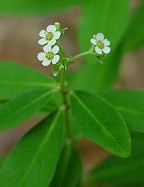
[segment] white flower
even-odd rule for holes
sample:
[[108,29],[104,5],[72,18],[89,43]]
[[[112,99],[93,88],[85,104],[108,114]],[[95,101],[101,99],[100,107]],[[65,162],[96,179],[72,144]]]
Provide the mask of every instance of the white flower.
[[40,37],[43,37],[37,42],[41,45],[43,45],[48,44],[52,46],[53,45],[56,43],[56,39],[57,41],[60,37],[61,33],[60,31],[56,31],[56,26],[54,25],[50,25],[45,29],[47,30],[41,30],[39,34]]
[[91,43],[95,45],[95,50],[99,55],[100,53],[100,55],[104,53],[107,54],[111,51],[110,47],[107,47],[111,44],[110,43],[107,39],[104,39],[104,34],[103,33],[99,33],[95,35],[94,34],[93,39],[90,40]]
[[52,64],[55,64],[59,61],[60,57],[59,55],[55,55],[59,52],[59,46],[55,45],[52,49],[52,46],[48,45],[45,45],[43,49],[44,51],[45,52],[40,52],[37,57],[38,57],[38,60],[42,61],[42,65],[44,66],[48,66],[52,61]]

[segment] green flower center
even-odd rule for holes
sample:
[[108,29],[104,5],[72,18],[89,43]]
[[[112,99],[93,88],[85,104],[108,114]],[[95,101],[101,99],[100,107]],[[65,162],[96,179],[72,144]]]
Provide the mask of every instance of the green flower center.
[[46,52],[46,57],[48,60],[52,60],[54,57],[54,53],[52,52],[48,52],[47,54]]
[[47,32],[46,36],[46,40],[52,40],[54,35],[53,34],[52,32]]
[[97,46],[101,49],[105,48],[104,47],[104,45],[102,41],[98,41],[97,44]]

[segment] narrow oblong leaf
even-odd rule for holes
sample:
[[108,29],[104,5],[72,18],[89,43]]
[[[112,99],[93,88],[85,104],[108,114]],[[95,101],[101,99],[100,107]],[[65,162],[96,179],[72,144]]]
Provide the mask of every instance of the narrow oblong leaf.
[[136,11],[132,17],[128,28],[126,33],[125,34],[123,45],[123,49],[125,52],[132,51],[133,51],[139,48],[140,47],[144,47],[144,20],[143,22],[144,18],[144,3],[142,0],[142,2],[136,10]]
[[113,184],[117,184],[119,186],[133,186],[134,183],[136,187],[137,186],[143,186],[140,184],[144,184],[144,176],[143,178],[144,170],[144,164],[143,166],[144,160],[144,149],[142,149],[142,146],[144,142],[144,136],[141,136],[139,133],[137,138],[132,137],[132,153],[130,157],[126,159],[119,158],[114,156],[111,156],[109,157],[100,164],[91,172],[89,177],[90,181],[103,183],[108,182]]
[[44,14],[54,12],[56,12],[64,9],[75,5],[80,4],[80,2],[82,2],[85,0],[78,0],[80,1],[74,0],[68,0],[70,1],[64,0],[58,1],[42,0],[43,1],[35,0],[28,1],[28,0],[23,1],[15,0],[9,0],[9,1],[8,5],[5,1],[1,1],[0,4],[0,11],[1,13],[14,14]]
[[72,110],[73,116],[78,126],[80,131],[88,138],[109,151],[114,154],[121,157],[128,157],[130,154],[130,136],[127,127],[123,118],[117,110],[109,103],[104,99],[98,95],[94,95],[86,92],[80,91],[74,91],[71,96],[71,100]]
[[0,100],[3,100],[11,98],[11,97],[22,93],[28,90],[34,89],[37,88],[47,88],[51,89],[55,86],[55,82],[50,78],[46,75],[32,68],[21,64],[9,62],[0,62]]
[[55,175],[50,186],[51,187],[65,187],[63,186],[70,187],[74,187],[78,186],[78,184],[80,180],[82,173],[82,165],[79,154],[70,141],[69,140],[63,148],[58,162],[58,163]]
[[57,111],[59,112],[54,113],[49,116],[38,125],[28,132],[16,146],[10,154],[8,155],[0,169],[0,186],[7,187],[24,187],[28,186],[35,187],[45,187],[49,185],[53,176],[60,153],[62,147],[64,134],[63,123],[63,114],[62,110]]
[[27,92],[12,99],[5,103],[0,109],[0,130],[5,130],[16,126],[23,122],[29,118],[41,109],[51,98],[55,91],[54,90],[40,89],[36,89]]
[[111,103],[120,111],[124,118],[129,128],[135,131],[144,132],[144,91],[142,90],[112,90],[114,91],[110,91],[102,92],[99,94]]

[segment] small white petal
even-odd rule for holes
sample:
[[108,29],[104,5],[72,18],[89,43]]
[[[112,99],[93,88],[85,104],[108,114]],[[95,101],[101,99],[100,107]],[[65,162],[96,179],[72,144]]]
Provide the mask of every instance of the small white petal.
[[98,33],[96,36],[96,40],[101,41],[105,40],[104,39],[104,34],[102,33]]
[[51,52],[52,48],[51,45],[48,44],[44,46],[43,49],[45,53],[50,52]]
[[59,55],[55,55],[53,59],[52,58],[52,63],[55,64],[59,61],[60,57]]
[[46,33],[46,31],[45,30],[41,30],[39,33],[40,38],[41,37],[45,37]]
[[45,53],[44,52],[40,52],[37,56],[37,57],[39,61],[43,61],[45,58]]
[[48,44],[52,46],[56,43],[56,40],[53,38],[52,40],[48,41]]
[[104,47],[104,49],[102,49],[104,53],[108,54],[111,50],[110,47]]
[[104,42],[104,46],[109,46],[110,45],[110,41],[109,41],[106,39],[104,39],[103,44]]
[[42,38],[37,42],[41,45],[45,45],[47,42],[48,41],[44,38]]
[[56,31],[56,27],[53,25],[49,25],[46,30],[49,32],[55,32]]
[[59,45],[58,47],[57,45],[53,47],[52,51],[55,55],[56,54],[59,52]]
[[44,66],[48,66],[50,63],[52,61],[47,59],[43,61],[42,64]]
[[54,37],[55,39],[59,39],[61,34],[58,30],[57,32],[54,33]]
[[95,50],[98,54],[102,54],[102,49],[101,49],[97,46],[96,45]]
[[95,39],[91,39],[90,42],[95,45],[97,44],[97,41]]

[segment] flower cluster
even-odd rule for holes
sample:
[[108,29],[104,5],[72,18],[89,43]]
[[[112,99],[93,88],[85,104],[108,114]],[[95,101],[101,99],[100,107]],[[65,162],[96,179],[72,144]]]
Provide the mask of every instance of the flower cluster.
[[44,66],[48,66],[52,61],[52,64],[56,64],[59,61],[60,57],[58,54],[59,50],[60,50],[58,45],[56,45],[57,41],[61,36],[60,28],[56,26],[59,24],[57,23],[54,25],[50,25],[45,29],[47,30],[41,30],[39,34],[40,37],[42,37],[38,42],[39,44],[43,46],[43,51],[45,52],[40,52],[37,57],[38,57],[38,60],[42,61],[42,65]]
[[110,41],[109,41],[106,39],[104,39],[104,34],[103,33],[99,33],[95,35],[93,35],[93,37],[90,41],[94,46],[95,48],[94,49],[97,54],[100,55],[108,54],[111,50],[109,46],[110,45]]
[[90,49],[87,51],[68,58],[65,53],[62,47],[60,46],[59,41],[60,37],[64,34],[64,32],[67,28],[62,29],[60,28],[60,24],[56,22],[54,25],[50,25],[45,29],[47,30],[41,30],[39,34],[39,36],[42,38],[37,42],[41,45],[42,45],[43,52],[40,52],[37,56],[39,61],[41,61],[43,66],[47,66],[51,63],[54,64],[52,71],[53,71],[53,75],[56,76],[58,75],[59,71],[64,70],[66,70],[68,66],[76,60],[76,59],[85,55],[92,55],[96,56],[97,61],[102,64],[103,62],[102,60],[105,55],[109,53],[110,53],[111,50],[109,46],[110,45],[110,41],[104,38],[104,34],[102,33],[100,33],[93,35],[93,37],[90,41],[92,45]]

